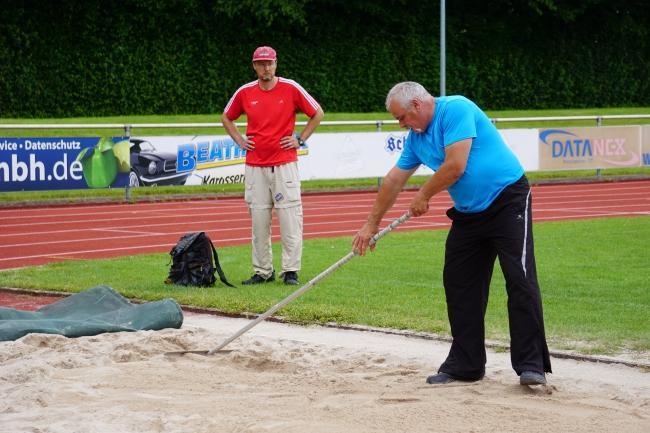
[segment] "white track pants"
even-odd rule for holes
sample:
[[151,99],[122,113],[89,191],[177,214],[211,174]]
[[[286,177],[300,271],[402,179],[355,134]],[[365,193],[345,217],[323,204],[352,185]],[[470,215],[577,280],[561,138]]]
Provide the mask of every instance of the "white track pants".
[[296,162],[273,167],[263,167],[245,166],[245,173],[246,182],[245,199],[248,206],[252,221],[252,261],[254,272],[266,278],[273,272],[273,264],[271,234],[272,211],[274,207],[279,221],[282,246],[282,270],[280,275],[288,271],[299,271],[301,267],[303,220],[303,216],[300,189],[300,182]]

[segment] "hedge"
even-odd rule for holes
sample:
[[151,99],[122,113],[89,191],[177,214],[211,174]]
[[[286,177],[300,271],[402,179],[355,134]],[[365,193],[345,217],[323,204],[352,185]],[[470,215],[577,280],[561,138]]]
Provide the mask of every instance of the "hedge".
[[[420,81],[433,93],[439,93],[439,2],[404,0],[238,0],[123,0],[119,2],[100,0],[3,0],[0,19],[0,116],[28,118],[155,114],[220,113],[234,91],[242,84],[255,79],[249,58],[257,45],[273,45],[279,53],[278,75],[297,80],[321,102],[325,111],[340,112],[384,111],[384,95],[394,83],[404,80]],[[453,0],[447,3],[447,94],[465,94],[489,110],[634,106],[650,106],[650,29],[650,6],[645,1],[585,0],[572,7],[555,0],[508,1]]]

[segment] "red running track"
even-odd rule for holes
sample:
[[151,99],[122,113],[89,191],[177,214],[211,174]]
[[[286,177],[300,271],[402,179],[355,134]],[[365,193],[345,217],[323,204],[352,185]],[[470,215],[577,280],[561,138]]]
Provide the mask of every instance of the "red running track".
[[[194,231],[206,231],[217,247],[250,243],[250,218],[242,198],[218,198],[209,200],[177,201],[150,203],[85,205],[0,209],[2,225],[0,229],[0,270],[67,260],[104,258],[146,253],[168,252],[183,234]],[[535,221],[581,219],[602,217],[650,215],[650,180],[562,185],[541,185],[533,187],[533,213]],[[304,211],[304,238],[342,236],[353,236],[364,222],[374,200],[376,193],[332,193],[324,194],[303,195]],[[397,230],[445,229],[450,225],[444,211],[452,205],[449,196],[445,193],[432,198],[428,214],[410,220]],[[405,191],[400,196],[396,204],[384,219],[384,225],[406,212],[415,191]],[[279,227],[274,217],[273,226],[273,241],[279,240]]]

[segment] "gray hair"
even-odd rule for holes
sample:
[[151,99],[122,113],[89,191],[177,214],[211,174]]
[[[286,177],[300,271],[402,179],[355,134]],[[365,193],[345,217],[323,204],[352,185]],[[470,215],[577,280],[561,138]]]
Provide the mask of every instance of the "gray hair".
[[419,83],[411,81],[404,82],[401,82],[394,85],[387,95],[385,104],[388,111],[389,109],[390,103],[394,100],[400,104],[403,108],[407,109],[411,108],[412,101],[415,99],[424,100],[431,96],[429,92]]

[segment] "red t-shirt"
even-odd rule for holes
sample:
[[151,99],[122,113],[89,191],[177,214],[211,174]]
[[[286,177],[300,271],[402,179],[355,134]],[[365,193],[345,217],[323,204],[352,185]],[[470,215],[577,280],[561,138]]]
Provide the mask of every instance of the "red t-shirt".
[[235,93],[225,107],[224,112],[229,119],[234,121],[244,112],[247,116],[247,126],[246,133],[255,143],[255,149],[246,153],[246,164],[256,166],[274,166],[297,161],[297,152],[295,148],[285,150],[280,147],[280,139],[285,136],[291,136],[294,132],[296,117],[296,112],[301,111],[310,117],[314,116],[320,106],[316,100],[295,81],[278,77],[278,81],[272,89],[267,91],[261,89],[257,80],[241,86]]

